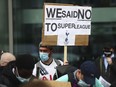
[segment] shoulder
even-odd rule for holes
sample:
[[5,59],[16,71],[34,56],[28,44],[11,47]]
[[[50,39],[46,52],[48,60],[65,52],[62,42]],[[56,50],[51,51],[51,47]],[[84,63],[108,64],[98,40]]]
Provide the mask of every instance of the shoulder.
[[35,67],[39,67],[40,63],[40,61],[38,61],[35,65]]
[[112,59],[112,60],[116,61],[116,57],[115,57],[113,58]]
[[95,59],[95,63],[99,63],[103,58],[104,57],[100,56]]
[[63,65],[63,61],[59,60],[57,61],[60,61],[61,65]]
[[37,67],[38,65],[38,67],[42,65],[43,65],[45,64],[40,61],[39,60],[36,64]]
[[53,59],[56,63],[58,65],[63,65],[63,61],[62,61],[58,59]]
[[112,58],[113,65],[114,64],[116,64],[116,57]]

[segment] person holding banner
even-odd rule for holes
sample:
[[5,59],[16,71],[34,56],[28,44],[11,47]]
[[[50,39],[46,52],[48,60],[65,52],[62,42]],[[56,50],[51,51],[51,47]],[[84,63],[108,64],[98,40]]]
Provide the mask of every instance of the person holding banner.
[[33,71],[33,75],[37,77],[42,80],[53,80],[54,76],[56,72],[56,67],[64,64],[63,63],[61,60],[53,59],[52,56],[53,48],[50,46],[48,46],[42,45],[42,41],[39,45],[39,55],[40,61],[36,63]]

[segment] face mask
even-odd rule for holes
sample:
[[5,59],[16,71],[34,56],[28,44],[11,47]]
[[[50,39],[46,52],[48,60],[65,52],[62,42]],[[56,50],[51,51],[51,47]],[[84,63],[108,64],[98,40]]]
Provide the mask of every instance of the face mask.
[[19,76],[16,78],[23,83],[25,82],[29,82],[30,78],[26,79],[27,78],[23,78]]
[[91,87],[89,85],[82,80],[79,80],[78,85],[81,87]]
[[45,62],[45,60],[46,62],[49,58],[48,54],[49,55],[48,53],[40,52],[39,55],[40,53],[40,57],[41,61]]
[[29,82],[29,81],[31,77],[30,75],[30,78],[26,78],[28,79],[21,77],[19,76],[21,75],[19,75],[17,67],[16,68],[15,67],[16,71],[15,73],[18,80],[23,83],[25,82]]

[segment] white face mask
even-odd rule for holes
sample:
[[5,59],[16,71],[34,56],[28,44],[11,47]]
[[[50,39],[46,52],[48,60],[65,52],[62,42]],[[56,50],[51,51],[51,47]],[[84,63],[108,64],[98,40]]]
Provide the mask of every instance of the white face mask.
[[78,85],[81,87],[89,87],[91,85],[89,85],[82,80],[79,80]]
[[23,78],[19,76],[17,76],[17,79],[23,83],[25,82],[29,82],[30,78],[26,79],[27,78]]
[[17,76],[16,76],[19,81],[23,83],[26,82],[30,82],[28,81],[32,78],[31,77],[27,78],[24,78],[19,75],[17,67],[16,68],[16,72]]
[[49,57],[48,55],[50,54],[47,53],[41,52],[39,53],[41,61],[45,62],[46,61],[50,58]]

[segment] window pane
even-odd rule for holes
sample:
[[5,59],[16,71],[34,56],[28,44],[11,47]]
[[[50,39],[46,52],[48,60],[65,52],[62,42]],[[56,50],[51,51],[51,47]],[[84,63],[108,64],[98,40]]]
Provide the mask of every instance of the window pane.
[[8,48],[9,44],[9,40],[7,39],[9,39],[8,32],[8,9],[7,2],[8,4],[7,0],[0,0],[0,49],[6,51],[8,51],[9,46]]
[[[42,23],[38,23],[38,21],[42,22],[41,18],[42,19],[43,18],[39,17],[38,11],[39,13],[39,9],[41,9],[43,5],[43,1],[41,0],[20,0],[16,1],[18,0],[13,0],[13,19],[14,27],[13,25],[14,29],[14,54],[18,54],[27,53],[34,54],[32,55],[38,56],[37,49],[38,44],[41,40],[41,35]],[[37,18],[33,15],[35,14],[38,14]],[[28,5],[27,3],[28,1]]]

